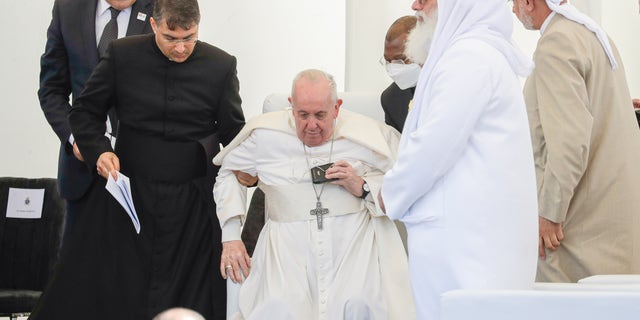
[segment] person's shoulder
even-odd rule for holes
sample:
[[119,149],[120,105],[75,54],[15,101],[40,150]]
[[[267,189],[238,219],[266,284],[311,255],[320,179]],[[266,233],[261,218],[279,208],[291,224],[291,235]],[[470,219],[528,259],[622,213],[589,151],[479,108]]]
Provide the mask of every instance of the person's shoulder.
[[574,42],[579,38],[596,38],[593,32],[583,25],[559,14],[556,14],[551,20],[541,37],[540,42],[544,42],[550,40],[554,40],[566,43],[566,42],[570,43]]
[[370,117],[357,112],[342,108],[339,116],[343,122],[349,125],[359,125],[365,127],[372,128],[376,127],[384,131],[391,129],[395,130],[384,122]]
[[139,35],[132,35],[115,40],[112,42],[114,46],[133,46],[146,44],[152,42],[150,41],[155,41],[154,38],[154,34],[143,34]]
[[415,87],[404,89],[400,89],[394,81],[381,93],[381,104],[384,109],[390,108],[394,108],[398,107],[395,105],[398,101],[398,100],[402,101],[405,97],[409,97],[409,100],[413,95],[413,90]]
[[91,5],[92,3],[91,1],[81,0],[55,0],[53,5],[57,5],[63,7],[74,7]]
[[495,48],[482,40],[476,39],[461,39],[463,40],[456,41],[447,51],[442,60],[447,69],[465,70],[465,68],[474,67],[485,67],[492,68],[497,61],[504,60],[504,56]]
[[381,97],[382,99],[389,98],[393,97],[398,91],[402,91],[401,90],[394,81],[381,93]]
[[215,46],[203,41],[198,41],[197,46],[199,46],[198,50],[200,50],[202,54],[210,56],[214,56],[218,58],[224,58],[229,59],[233,57],[233,56],[224,50],[216,46]]
[[[54,4],[54,8],[57,7],[61,15],[68,14],[75,14],[89,9],[89,6],[93,6],[95,9],[95,3],[91,1],[81,0],[55,0]],[[73,16],[74,19],[78,19],[80,17]]]

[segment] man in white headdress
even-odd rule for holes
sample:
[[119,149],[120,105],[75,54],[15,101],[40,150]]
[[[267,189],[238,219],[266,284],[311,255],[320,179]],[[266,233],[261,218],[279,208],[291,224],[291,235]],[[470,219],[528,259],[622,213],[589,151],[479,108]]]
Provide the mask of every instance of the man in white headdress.
[[[374,195],[378,192],[384,172],[391,167],[395,159],[399,133],[383,123],[340,108],[342,101],[337,98],[334,78],[321,70],[304,70],[295,77],[289,101],[292,109],[263,114],[252,119],[229,145],[213,161],[222,165],[213,190],[223,234],[223,250],[220,271],[223,277],[229,276],[236,282],[247,276],[240,290],[239,302],[240,314],[235,319],[415,319],[415,313],[408,276],[407,258],[395,225],[381,211]],[[265,193],[268,219],[260,234],[251,262],[240,238],[240,225],[245,213],[246,188],[237,181],[233,171],[241,171],[259,177],[259,186]]]
[[584,277],[596,274],[640,273],[640,202],[635,191],[640,189],[640,168],[636,165],[640,159],[640,136],[630,103],[630,95],[621,59],[615,46],[600,26],[572,6],[559,0],[515,0],[512,9],[527,29],[540,30],[541,34],[534,56],[536,68],[526,82],[524,91],[529,117],[537,172],[540,237],[537,281],[558,282],[574,282]]
[[522,289],[531,288],[534,281],[536,262],[536,197],[534,165],[525,107],[518,76],[526,76],[533,65],[511,42],[513,23],[507,2],[500,0],[415,0],[412,8],[418,12],[420,22],[437,10],[437,24],[431,45],[420,49],[430,51],[418,81],[413,106],[406,120],[395,165],[385,176],[381,193],[388,217],[404,221],[408,231],[410,276],[419,319],[439,319],[440,295],[449,290],[463,288],[503,288]]

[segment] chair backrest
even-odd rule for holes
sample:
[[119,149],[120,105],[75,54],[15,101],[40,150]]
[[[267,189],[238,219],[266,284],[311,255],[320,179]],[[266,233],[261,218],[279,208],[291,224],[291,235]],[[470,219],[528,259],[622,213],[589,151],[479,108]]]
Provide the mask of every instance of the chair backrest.
[[[339,92],[338,97],[343,100],[342,108],[365,115],[377,120],[384,121],[384,113],[381,105],[379,92]],[[287,108],[289,105],[288,99],[289,95],[285,93],[275,93],[266,97],[263,104],[263,113],[280,110]]]
[[[50,178],[31,179],[23,178],[0,177],[0,290],[12,289],[17,290],[29,290],[42,291],[48,280],[58,255],[62,235],[65,210],[65,204],[57,190],[56,179]],[[6,214],[9,188],[38,189],[45,189],[42,215],[41,219],[29,219],[7,218]]]

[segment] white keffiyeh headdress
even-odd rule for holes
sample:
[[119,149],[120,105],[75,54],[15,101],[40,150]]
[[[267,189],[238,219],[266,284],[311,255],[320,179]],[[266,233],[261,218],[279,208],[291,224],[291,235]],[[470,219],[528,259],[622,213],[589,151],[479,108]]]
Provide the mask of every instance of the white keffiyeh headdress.
[[611,63],[612,69],[617,69],[617,64],[610,42],[606,33],[594,20],[578,10],[576,7],[568,3],[561,4],[563,0],[545,0],[549,8],[553,11],[569,19],[585,26],[586,28],[595,33],[606,53]]

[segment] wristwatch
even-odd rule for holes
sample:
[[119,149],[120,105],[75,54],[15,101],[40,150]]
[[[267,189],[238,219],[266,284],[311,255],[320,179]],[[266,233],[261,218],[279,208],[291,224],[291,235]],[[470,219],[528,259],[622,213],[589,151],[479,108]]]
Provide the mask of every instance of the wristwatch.
[[360,198],[365,199],[370,192],[370,189],[368,184],[365,180],[362,186],[362,196],[361,194]]

